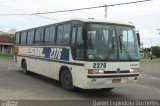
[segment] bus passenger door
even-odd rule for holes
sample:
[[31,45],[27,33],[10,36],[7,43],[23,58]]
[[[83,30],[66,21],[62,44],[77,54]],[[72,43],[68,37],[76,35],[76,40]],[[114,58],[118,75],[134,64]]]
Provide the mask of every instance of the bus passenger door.
[[77,31],[77,27],[73,27],[72,30],[71,44],[71,49],[72,59],[76,58],[75,57],[76,45],[76,39]]
[[[74,62],[78,63],[82,63],[83,62],[84,52],[84,45],[82,35],[82,27],[80,26],[75,26],[77,27],[73,27],[72,30],[71,45],[71,50],[73,61]],[[81,77],[85,77],[85,71],[81,71],[84,70],[84,66],[81,66],[77,65],[73,67],[72,70],[72,74],[73,80],[74,82],[72,83],[76,86],[80,85],[84,85],[83,84],[84,81],[82,81],[78,80],[83,78]]]
[[84,48],[84,44],[82,36],[82,27],[80,26],[75,26],[77,27],[73,27],[72,30],[71,46],[71,48],[72,58],[76,60],[83,60],[84,55],[83,57]]

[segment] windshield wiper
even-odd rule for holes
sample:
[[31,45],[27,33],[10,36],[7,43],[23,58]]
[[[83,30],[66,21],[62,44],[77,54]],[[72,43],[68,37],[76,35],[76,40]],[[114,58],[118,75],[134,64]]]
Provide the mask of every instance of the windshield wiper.
[[115,47],[114,41],[114,37],[112,37],[112,55]]
[[131,57],[124,43],[122,43],[122,39],[120,38],[124,35],[119,35],[120,46],[121,54],[122,52],[122,45],[124,48],[125,52],[124,52],[127,56],[130,61],[131,59]]
[[[111,46],[112,47],[108,46],[108,50],[107,54],[109,55],[106,56],[106,60],[108,60],[110,55],[111,55],[111,52],[113,55],[115,47],[114,41],[114,37],[112,37],[112,42],[109,42],[113,45]],[[109,45],[109,44],[108,43],[108,45]]]

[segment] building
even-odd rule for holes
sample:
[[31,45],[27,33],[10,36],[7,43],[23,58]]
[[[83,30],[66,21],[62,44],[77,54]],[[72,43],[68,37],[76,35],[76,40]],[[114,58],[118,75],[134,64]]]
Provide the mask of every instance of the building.
[[0,31],[0,54],[12,54],[13,47],[14,45],[14,41],[15,31],[13,30],[9,30],[9,32],[4,32]]
[[12,54],[13,46],[14,45],[13,41],[14,35],[10,34],[4,34],[0,35],[0,53],[3,54]]

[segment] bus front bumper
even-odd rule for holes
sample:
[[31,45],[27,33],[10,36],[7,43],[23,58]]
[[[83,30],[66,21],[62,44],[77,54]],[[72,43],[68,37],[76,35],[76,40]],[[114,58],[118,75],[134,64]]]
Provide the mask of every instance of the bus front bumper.
[[111,74],[107,75],[109,74],[105,75],[107,74],[103,75],[94,75],[88,74],[87,79],[87,80],[86,84],[85,89],[93,89],[104,88],[119,87],[124,86],[128,86],[135,85],[137,81],[137,79],[139,75],[140,74],[134,73],[130,74]]

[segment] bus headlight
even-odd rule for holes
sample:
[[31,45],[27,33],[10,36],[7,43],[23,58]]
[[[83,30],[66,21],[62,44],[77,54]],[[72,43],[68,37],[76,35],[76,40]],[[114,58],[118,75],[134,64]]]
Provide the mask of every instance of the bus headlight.
[[131,68],[130,71],[130,73],[139,73],[139,68]]
[[89,69],[88,72],[88,74],[104,74],[104,70],[102,69]]

